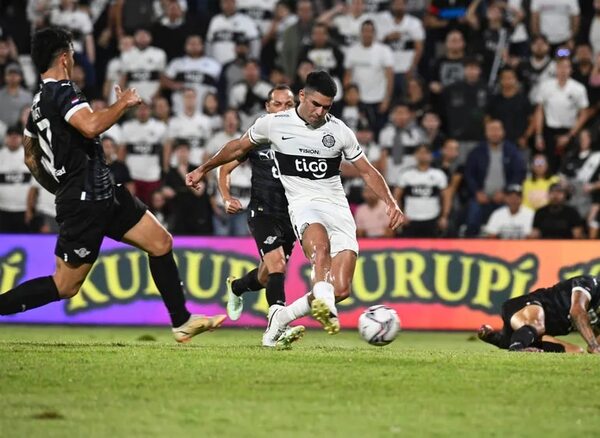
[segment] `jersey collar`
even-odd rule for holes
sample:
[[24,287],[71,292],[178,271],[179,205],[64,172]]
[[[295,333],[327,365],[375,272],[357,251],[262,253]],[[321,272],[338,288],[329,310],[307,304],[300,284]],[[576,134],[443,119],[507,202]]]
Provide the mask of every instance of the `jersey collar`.
[[53,78],[47,78],[43,79],[43,81],[44,85],[46,83],[53,82],[57,82],[59,81]]

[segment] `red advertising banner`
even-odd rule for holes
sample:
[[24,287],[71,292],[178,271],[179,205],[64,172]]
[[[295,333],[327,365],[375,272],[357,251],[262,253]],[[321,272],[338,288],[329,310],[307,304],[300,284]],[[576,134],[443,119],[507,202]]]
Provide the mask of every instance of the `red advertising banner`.
[[[454,330],[475,329],[485,322],[500,326],[499,310],[505,300],[580,273],[600,274],[600,260],[596,242],[582,241],[418,240],[387,239],[360,241],[361,252],[358,258],[351,297],[338,305],[343,328],[354,328],[361,312],[373,304],[386,304],[396,309],[405,329]],[[154,325],[168,323],[168,317],[149,273],[146,256],[136,249],[106,239],[97,262],[78,295],[70,300],[9,317],[0,317],[0,322],[27,323]],[[174,249],[191,311],[210,314],[224,312],[226,292],[225,281],[229,275],[240,276],[254,268],[258,262],[256,247],[252,239],[177,237]],[[56,239],[52,236],[28,236],[0,235],[0,293],[25,280],[52,273],[54,268],[53,250]],[[297,246],[290,260],[286,277],[286,294],[289,303],[310,290],[310,266]],[[231,325],[264,327],[267,304],[263,293],[245,294],[245,310],[241,319]],[[310,326],[317,325],[309,317],[301,322]]]

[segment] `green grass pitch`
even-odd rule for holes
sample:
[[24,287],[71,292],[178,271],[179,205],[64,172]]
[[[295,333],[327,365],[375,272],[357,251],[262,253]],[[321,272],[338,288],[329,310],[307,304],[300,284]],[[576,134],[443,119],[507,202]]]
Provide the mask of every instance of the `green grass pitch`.
[[501,352],[471,338],[467,333],[401,333],[395,343],[383,348],[372,347],[361,341],[353,330],[332,337],[312,329],[292,351],[271,351],[259,347],[261,332],[254,330],[224,330],[199,336],[189,345],[175,345],[168,328],[85,328],[0,326],[0,437],[334,437],[422,437],[427,436],[478,437],[597,436],[600,432],[600,357]]

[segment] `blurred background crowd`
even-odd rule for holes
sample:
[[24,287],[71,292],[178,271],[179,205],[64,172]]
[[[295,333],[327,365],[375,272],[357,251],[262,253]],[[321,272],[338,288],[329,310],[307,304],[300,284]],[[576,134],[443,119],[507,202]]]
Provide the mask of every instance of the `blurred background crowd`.
[[[50,24],[66,27],[73,33],[76,63],[73,78],[96,110],[115,102],[114,84],[136,88],[145,102],[102,136],[102,144],[116,184],[121,182],[145,202],[174,235],[247,235],[246,213],[227,215],[213,175],[201,193],[185,187],[184,175],[227,142],[241,135],[264,111],[265,98],[274,84],[288,84],[296,94],[312,70],[327,70],[335,79],[339,90],[332,112],[354,130],[369,159],[382,173],[407,216],[407,224],[395,233],[386,227],[385,205],[363,184],[351,165],[342,164],[341,172],[347,196],[356,219],[359,237],[481,237],[513,239],[536,238],[597,238],[600,225],[600,160],[598,111],[600,99],[600,0],[93,0],[1,0],[0,11],[0,232],[56,232],[53,199],[31,177],[23,163],[22,132],[33,96],[40,84],[29,55],[31,33]],[[245,162],[231,174],[231,195],[248,205],[251,169]]]

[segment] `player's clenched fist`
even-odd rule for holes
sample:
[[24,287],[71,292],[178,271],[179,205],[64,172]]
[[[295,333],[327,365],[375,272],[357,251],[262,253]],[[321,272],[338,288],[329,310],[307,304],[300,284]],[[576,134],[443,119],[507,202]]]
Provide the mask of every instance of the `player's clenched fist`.
[[393,204],[388,204],[386,209],[386,213],[390,220],[389,224],[389,228],[394,229],[398,228],[399,226],[403,224],[404,220],[404,215],[398,205],[394,202]]
[[117,99],[124,101],[127,107],[131,107],[141,104],[142,100],[135,88],[126,89],[125,91],[122,91],[119,85],[115,85],[115,91]]
[[191,172],[186,175],[186,185],[193,188],[197,190],[201,190],[203,186],[201,182],[202,179],[204,175],[202,171],[198,168]]

